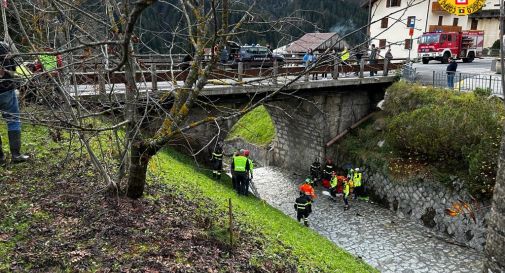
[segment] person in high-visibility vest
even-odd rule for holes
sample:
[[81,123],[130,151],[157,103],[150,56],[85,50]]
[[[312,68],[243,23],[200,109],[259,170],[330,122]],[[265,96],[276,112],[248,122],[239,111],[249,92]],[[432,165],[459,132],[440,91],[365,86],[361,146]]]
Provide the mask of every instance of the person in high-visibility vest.
[[213,178],[217,178],[219,181],[221,178],[222,165],[223,155],[223,150],[221,144],[218,144],[212,154],[212,158],[211,158],[213,170]]
[[344,47],[344,49],[341,53],[340,51],[341,59],[342,63],[346,63],[347,65],[346,61],[350,58],[350,53],[347,47]]
[[241,154],[241,150],[237,150],[233,155],[231,159],[230,166],[230,170],[232,178],[232,186],[234,190],[238,193],[239,187],[236,177],[235,172],[233,166],[234,159],[235,157],[240,155]]
[[300,195],[295,201],[294,207],[297,213],[297,219],[299,223],[302,219],[304,224],[304,225],[308,227],[309,225],[308,217],[312,211],[312,201],[310,196],[303,192],[300,192]]
[[362,195],[363,190],[362,183],[362,174],[359,168],[356,168],[354,171],[353,175],[354,193],[354,199],[356,199],[361,195]]
[[330,181],[330,186],[329,190],[332,197],[336,197],[338,184],[338,177],[335,171],[332,173],[332,177]]
[[349,208],[349,202],[348,202],[350,191],[350,181],[344,181],[343,190],[344,209],[344,210],[348,210]]
[[245,190],[246,181],[248,178],[250,170],[250,162],[248,158],[243,154],[243,150],[242,149],[242,153],[237,156],[234,157],[232,161],[232,165],[231,167],[235,175],[237,190],[238,194],[247,195],[247,192],[244,192]]
[[249,158],[250,152],[249,150],[244,150],[244,156],[248,159],[249,167],[250,168],[246,179],[244,185],[242,185],[242,193],[245,195],[247,195],[249,191],[249,187],[253,178],[253,173],[254,165],[253,160]]

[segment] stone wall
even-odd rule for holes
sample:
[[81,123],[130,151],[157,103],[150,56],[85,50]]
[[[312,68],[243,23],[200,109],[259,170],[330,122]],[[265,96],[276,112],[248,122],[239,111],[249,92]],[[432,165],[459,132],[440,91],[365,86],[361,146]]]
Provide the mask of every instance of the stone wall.
[[[454,176],[452,183],[460,190],[449,190],[444,186],[437,182],[420,179],[409,181],[392,181],[386,176],[378,173],[374,173],[369,177],[365,177],[366,184],[370,189],[370,193],[371,199],[382,204],[392,210],[396,211],[398,215],[409,219],[423,225],[441,235],[446,235],[452,240],[458,243],[480,250],[484,248],[486,237],[489,206],[481,203],[473,203],[470,197],[460,185],[463,184]],[[445,214],[445,209],[452,207],[453,203],[459,200],[461,200],[470,204],[474,207],[476,222],[475,223],[469,215],[460,215],[452,217]]]
[[271,146],[263,147],[257,146],[253,144],[247,142],[240,138],[233,139],[224,141],[224,155],[230,155],[238,149],[246,149],[250,151],[251,159],[253,159],[255,167],[270,166],[273,160],[273,150]]
[[329,155],[325,145],[331,139],[368,114],[383,97],[383,92],[364,90],[355,90],[351,92],[333,93],[328,95],[312,96],[310,100],[292,99],[271,102],[266,107],[273,120],[276,132],[276,137],[272,144],[274,151],[273,160],[271,165],[293,170],[305,171],[317,157],[321,162]]
[[484,264],[483,272],[492,273],[505,272],[505,144],[505,133],[502,139],[502,144],[500,149],[497,175],[493,198],[493,202],[489,220],[489,227],[485,254],[487,259]]

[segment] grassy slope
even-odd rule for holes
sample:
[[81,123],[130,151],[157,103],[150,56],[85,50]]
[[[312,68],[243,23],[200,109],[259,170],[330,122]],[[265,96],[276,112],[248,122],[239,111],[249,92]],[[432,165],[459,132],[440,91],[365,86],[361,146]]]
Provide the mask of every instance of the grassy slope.
[[[281,272],[276,270],[290,264],[297,265],[300,272],[376,272],[374,269],[345,252],[323,237],[302,226],[292,219],[258,199],[239,197],[230,189],[230,180],[218,183],[209,178],[204,171],[197,171],[192,161],[187,157],[171,150],[167,150],[158,154],[152,161],[150,167],[150,183],[156,183],[147,188],[146,198],[141,202],[150,209],[160,202],[157,196],[168,195],[199,203],[194,215],[207,215],[213,219],[220,217],[218,226],[226,227],[226,215],[228,198],[232,198],[236,223],[240,232],[236,231],[236,244],[241,244],[237,248],[241,250],[247,249],[244,245],[255,245],[264,246],[264,251],[254,252],[249,262],[253,268],[263,268],[263,272]],[[22,268],[28,269],[32,266],[45,268],[53,263],[58,267],[74,267],[69,252],[60,258],[59,253],[46,247],[47,254],[36,253],[41,246],[39,242],[52,241],[56,250],[61,240],[77,250],[89,251],[96,242],[83,241],[75,246],[70,241],[80,237],[82,232],[91,228],[78,221],[76,226],[69,227],[53,220],[65,213],[76,213],[82,210],[80,203],[69,209],[66,201],[49,202],[40,209],[39,199],[60,198],[70,195],[55,186],[54,182],[68,179],[76,191],[83,195],[86,204],[95,203],[86,201],[97,186],[81,187],[84,177],[97,181],[92,169],[82,170],[83,174],[75,178],[68,172],[56,172],[48,166],[54,166],[64,158],[60,144],[49,141],[48,131],[44,128],[26,125],[24,129],[24,150],[37,156],[34,163],[11,166],[7,169],[0,168],[0,180],[13,194],[0,195],[1,206],[7,214],[0,215],[0,271],[8,270],[12,262],[20,257],[14,251],[16,245],[25,244],[33,246],[25,251],[38,259],[31,262],[29,258],[24,257]],[[103,253],[98,256],[90,256],[77,263],[89,270],[103,266],[111,266],[112,260]],[[128,239],[119,237],[111,242],[104,241],[106,247],[123,251],[123,243],[113,244]],[[93,215],[102,215],[103,221],[115,218],[99,212],[105,210],[99,206],[92,209],[88,208],[84,210]],[[137,259],[124,255],[116,258],[114,265],[121,266]],[[218,240],[227,241],[226,229],[208,232]],[[38,233],[39,227],[50,227],[56,234]],[[136,253],[136,244],[132,242],[133,246],[125,245],[127,253]],[[173,229],[168,223],[160,224],[161,232]],[[153,212],[161,222],[165,216],[153,208]],[[218,209],[218,213],[208,213],[209,207]],[[161,191],[159,180],[168,188]],[[5,136],[4,126],[0,125],[0,133]],[[159,255],[159,252],[147,253],[144,255]],[[137,234],[139,238],[155,240],[148,236],[144,238]],[[247,234],[262,234],[252,238]],[[23,182],[24,174],[30,183]],[[143,215],[139,214],[138,220],[143,221]],[[4,152],[9,146],[4,142]],[[166,206],[168,201],[163,201],[161,205]],[[34,167],[38,172],[31,172]]]
[[275,135],[275,131],[273,123],[271,118],[264,106],[259,106],[241,118],[233,127],[227,139],[241,138],[250,143],[262,146],[269,144],[273,139]]
[[209,198],[216,204],[219,210],[226,211],[229,197],[232,199],[235,217],[239,223],[246,223],[254,229],[265,235],[267,241],[267,254],[274,255],[285,252],[287,247],[298,259],[298,271],[303,272],[375,272],[373,268],[358,260],[315,232],[302,226],[294,220],[268,205],[264,202],[252,197],[238,197],[230,187],[231,182],[227,178],[225,182],[218,183],[209,178],[204,171],[195,171],[193,164],[188,158],[171,150],[165,150],[157,155],[151,162],[150,168],[151,172],[161,174],[161,180],[172,186],[179,192],[191,198],[202,196]]

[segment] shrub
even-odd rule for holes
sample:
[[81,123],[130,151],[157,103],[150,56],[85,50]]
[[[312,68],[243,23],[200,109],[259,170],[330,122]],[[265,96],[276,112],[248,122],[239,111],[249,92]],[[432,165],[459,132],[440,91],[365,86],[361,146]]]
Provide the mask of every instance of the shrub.
[[492,93],[492,89],[488,88],[482,88],[478,87],[474,90],[474,94],[481,97],[487,97],[491,95]]
[[497,168],[497,159],[505,114],[502,102],[495,100],[488,100],[484,97],[491,91],[484,89],[476,90],[475,94],[471,93],[465,93],[461,94],[440,89],[426,88],[418,86],[409,86],[402,83],[393,86],[387,93],[385,108],[389,115],[387,119],[388,128],[386,132],[386,138],[389,145],[394,149],[396,153],[405,157],[414,157],[438,164],[442,163],[453,165],[466,171],[468,175],[467,187],[472,194],[487,195],[491,193]]

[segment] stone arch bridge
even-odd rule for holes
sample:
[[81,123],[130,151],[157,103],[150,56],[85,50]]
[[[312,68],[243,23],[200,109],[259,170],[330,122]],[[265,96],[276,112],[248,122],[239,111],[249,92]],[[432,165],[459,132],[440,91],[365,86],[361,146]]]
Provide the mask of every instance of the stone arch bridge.
[[[276,132],[276,136],[271,146],[273,155],[270,165],[291,169],[305,170],[317,157],[321,160],[331,153],[326,144],[333,138],[376,109],[376,104],[384,98],[385,89],[394,82],[394,77],[390,76],[369,78],[347,78],[336,80],[325,80],[294,83],[283,92],[269,99],[265,105],[273,121]],[[200,105],[192,110],[188,123],[199,120],[210,115],[219,115],[219,108],[225,109],[240,109],[252,101],[256,101],[275,90],[275,86],[225,86],[208,88],[203,92],[202,96],[205,100],[212,101],[212,107],[208,108]],[[193,145],[193,150],[198,150],[208,144],[220,131],[219,140],[224,139],[236,121],[232,120],[220,125],[218,129],[213,123],[194,129],[190,134]],[[207,151],[211,153],[212,144]]]

